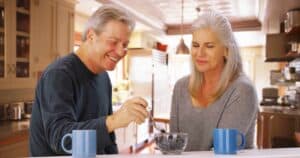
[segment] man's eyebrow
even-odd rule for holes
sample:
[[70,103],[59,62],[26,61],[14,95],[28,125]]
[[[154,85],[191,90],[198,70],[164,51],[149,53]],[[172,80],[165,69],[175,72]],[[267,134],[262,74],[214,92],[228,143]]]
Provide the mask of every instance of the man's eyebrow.
[[[106,36],[111,39],[114,39],[118,41],[121,41],[121,39],[117,37],[111,35],[109,36],[110,35]],[[129,44],[130,41],[129,40],[127,41],[122,42],[122,43],[127,44]]]

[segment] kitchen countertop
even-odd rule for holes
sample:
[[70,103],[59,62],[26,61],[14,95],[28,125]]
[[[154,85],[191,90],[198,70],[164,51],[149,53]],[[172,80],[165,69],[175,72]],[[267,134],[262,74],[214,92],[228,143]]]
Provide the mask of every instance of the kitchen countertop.
[[[197,158],[201,157],[206,158],[299,158],[300,156],[300,148],[277,148],[275,149],[257,149],[243,150],[239,151],[237,155],[216,155],[211,151],[206,151],[188,152],[184,152],[180,155],[162,155],[161,153],[149,154],[140,154],[112,155],[97,155],[97,158],[152,158],[156,157],[175,158]],[[71,158],[71,156],[61,156],[58,158]],[[54,157],[51,158],[55,158],[55,155]],[[52,157],[47,157],[50,158]]]
[[260,112],[263,113],[273,113],[287,115],[300,116],[300,111],[299,107],[298,109],[288,107],[280,106],[260,106],[259,109]]
[[5,145],[10,144],[24,140],[28,140],[29,128],[29,119],[22,119],[24,120],[16,121],[0,121],[0,147]]

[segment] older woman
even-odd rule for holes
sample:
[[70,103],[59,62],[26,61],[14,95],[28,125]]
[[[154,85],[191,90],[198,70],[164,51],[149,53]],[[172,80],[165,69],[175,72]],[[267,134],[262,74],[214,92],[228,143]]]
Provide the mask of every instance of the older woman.
[[234,38],[230,24],[227,18],[213,11],[208,11],[200,16],[195,22],[193,26],[191,54],[192,66],[192,70],[191,74],[178,80],[174,88],[172,102],[170,128],[171,132],[186,132],[189,136],[189,141],[186,150],[190,151],[199,150],[211,150],[213,142],[213,128],[236,128],[246,135],[246,148],[252,148],[253,144],[256,116],[258,109],[258,104],[256,92],[251,82],[244,73],[238,47]]

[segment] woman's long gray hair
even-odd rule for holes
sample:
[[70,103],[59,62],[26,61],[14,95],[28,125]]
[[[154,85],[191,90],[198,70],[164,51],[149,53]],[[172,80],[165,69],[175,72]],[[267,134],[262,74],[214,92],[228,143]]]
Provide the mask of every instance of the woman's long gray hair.
[[[214,93],[210,98],[210,103],[214,101],[220,97],[224,92],[230,84],[237,76],[243,72],[242,61],[239,53],[239,49],[233,34],[231,26],[228,19],[222,15],[214,11],[210,10],[199,16],[192,26],[193,31],[200,29],[208,28],[215,32],[221,41],[228,50],[228,55],[225,59],[225,66],[222,72],[221,77],[218,83]],[[192,72],[189,85],[189,90],[192,96],[196,99],[199,94],[199,90],[203,83],[203,73],[198,72],[193,62],[192,63]]]
[[130,30],[133,31],[133,30],[135,26],[135,21],[130,17],[129,13],[122,9],[114,5],[110,4],[107,4],[102,6],[97,10],[93,13],[93,14],[88,20],[86,24],[85,28],[82,35],[82,40],[83,42],[86,41],[86,36],[89,29],[93,29],[96,33],[97,34],[99,34],[107,23],[112,20],[120,21],[121,22],[128,25]]

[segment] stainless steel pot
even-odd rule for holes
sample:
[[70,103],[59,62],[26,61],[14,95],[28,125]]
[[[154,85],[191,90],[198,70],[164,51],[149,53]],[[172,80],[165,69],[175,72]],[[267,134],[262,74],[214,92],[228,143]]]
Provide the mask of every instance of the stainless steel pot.
[[24,115],[25,113],[24,117],[26,118],[30,118],[31,116],[32,111],[33,101],[26,101],[28,102],[24,102]]
[[22,112],[24,107],[24,103],[22,102],[16,102],[18,103],[13,103],[9,105],[8,110],[7,108],[8,116],[9,120],[21,120],[22,118]]
[[296,9],[289,10],[286,14],[286,19],[287,17],[285,24],[285,32],[288,32],[286,33],[290,32],[293,28],[300,27],[300,8],[296,8]]
[[10,104],[0,104],[0,120],[8,120],[8,116],[7,109],[9,105]]

